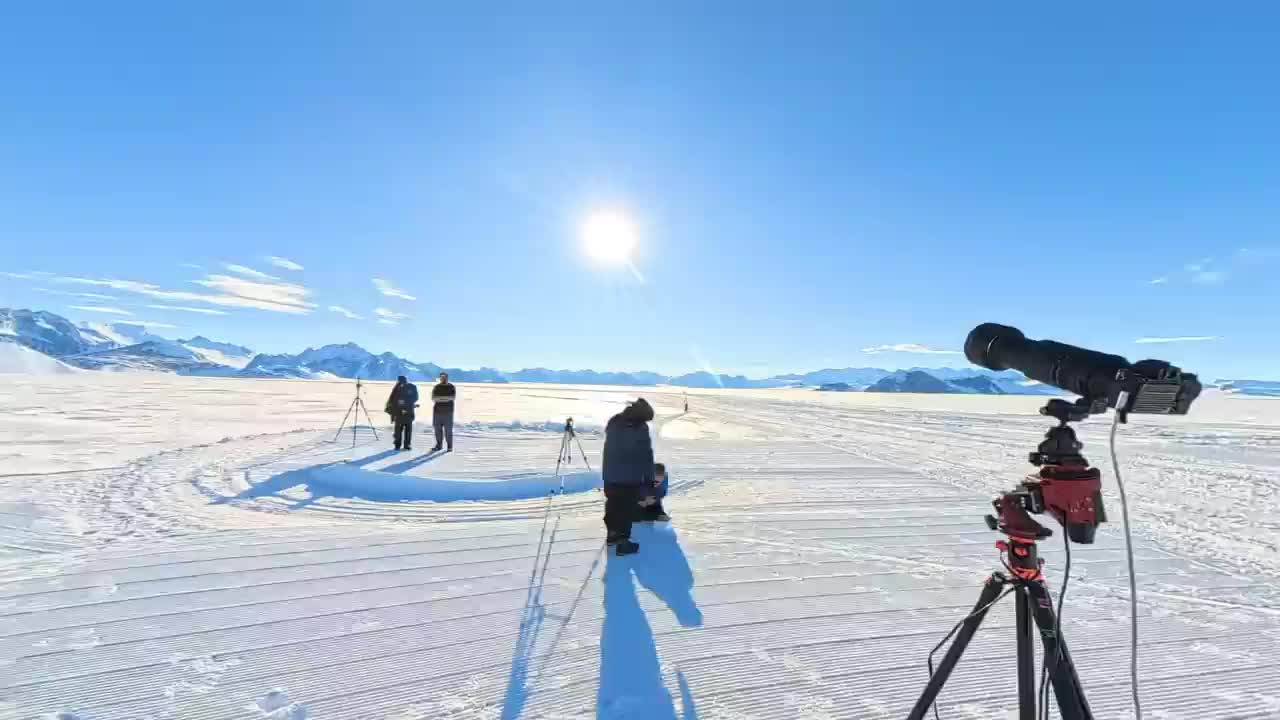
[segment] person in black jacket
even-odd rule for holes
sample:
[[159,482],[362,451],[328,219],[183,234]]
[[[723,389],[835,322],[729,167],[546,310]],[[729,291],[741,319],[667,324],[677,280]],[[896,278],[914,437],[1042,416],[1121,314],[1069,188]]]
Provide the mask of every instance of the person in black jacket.
[[602,476],[606,502],[604,519],[608,543],[616,546],[617,555],[627,555],[638,551],[639,545],[630,540],[632,525],[638,515],[640,498],[652,491],[654,480],[654,452],[647,422],[654,419],[654,408],[641,397],[609,420],[606,426],[602,465]]
[[432,388],[433,413],[433,423],[435,434],[435,445],[432,451],[437,452],[441,450],[443,445],[447,442],[448,451],[452,452],[454,443],[453,435],[454,408],[456,396],[456,390],[453,384],[449,382],[448,373],[442,372],[439,376],[439,383]]
[[399,376],[387,401],[385,409],[394,424],[394,432],[393,436],[395,449],[411,450],[412,436],[415,413],[419,397],[416,385],[408,382],[406,376]]

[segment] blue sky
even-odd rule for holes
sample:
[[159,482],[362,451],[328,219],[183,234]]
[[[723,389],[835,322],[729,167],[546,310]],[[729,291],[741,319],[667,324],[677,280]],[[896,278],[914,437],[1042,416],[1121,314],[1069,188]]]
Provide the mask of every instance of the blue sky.
[[[1280,158],[1275,7],[1089,3],[1058,9],[1017,4],[789,3],[510,3],[457,12],[438,3],[126,3],[7,7],[0,34],[0,305],[46,308],[78,320],[133,320],[178,326],[160,332],[207,335],[273,352],[344,340],[441,364],[685,371],[703,367],[755,376],[830,366],[961,365],[960,356],[890,349],[957,351],[972,326],[988,320],[1132,358],[1156,356],[1209,376],[1279,377]],[[582,255],[577,230],[586,214],[601,207],[625,210],[642,231],[635,273],[593,266]],[[1140,345],[1138,339],[1197,339]]]

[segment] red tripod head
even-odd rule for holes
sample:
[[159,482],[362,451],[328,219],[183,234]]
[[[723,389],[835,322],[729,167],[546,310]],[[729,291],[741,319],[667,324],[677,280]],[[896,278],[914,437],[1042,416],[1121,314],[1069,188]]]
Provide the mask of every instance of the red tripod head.
[[1017,489],[1003,494],[993,502],[997,516],[987,516],[987,525],[1023,542],[1032,542],[1052,535],[1051,531],[1032,518],[1031,514],[1049,513],[1066,528],[1070,540],[1082,544],[1094,543],[1097,527],[1106,520],[1101,493],[1101,475],[1079,452],[1082,446],[1068,422],[1085,418],[1089,413],[1089,405],[1083,401],[1074,404],[1054,398],[1041,413],[1059,418],[1060,424],[1047,432],[1037,451],[1030,454],[1030,462],[1040,467],[1039,471],[1025,479]]

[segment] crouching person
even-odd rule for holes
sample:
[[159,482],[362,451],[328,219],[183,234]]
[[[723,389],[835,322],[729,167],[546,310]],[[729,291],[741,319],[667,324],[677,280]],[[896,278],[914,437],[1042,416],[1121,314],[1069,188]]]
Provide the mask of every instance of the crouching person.
[[649,494],[640,501],[640,520],[650,522],[667,522],[671,519],[664,509],[663,502],[668,490],[668,477],[665,465],[661,463],[654,463],[654,478]]
[[607,542],[615,547],[618,556],[636,553],[640,546],[631,540],[631,530],[639,512],[639,502],[652,490],[654,482],[654,460],[652,444],[647,423],[654,418],[654,409],[642,397],[610,419],[606,426],[602,465],[602,478],[606,499],[604,520],[607,531]]

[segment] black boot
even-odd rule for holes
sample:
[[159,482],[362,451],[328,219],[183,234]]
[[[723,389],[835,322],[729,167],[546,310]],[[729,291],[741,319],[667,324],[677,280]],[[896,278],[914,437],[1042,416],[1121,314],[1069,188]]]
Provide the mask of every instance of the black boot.
[[616,555],[620,557],[637,553],[640,547],[639,544],[628,539],[618,543],[615,547]]
[[628,539],[629,538],[624,537],[615,533],[608,533],[606,541],[608,545],[613,546],[618,544]]

